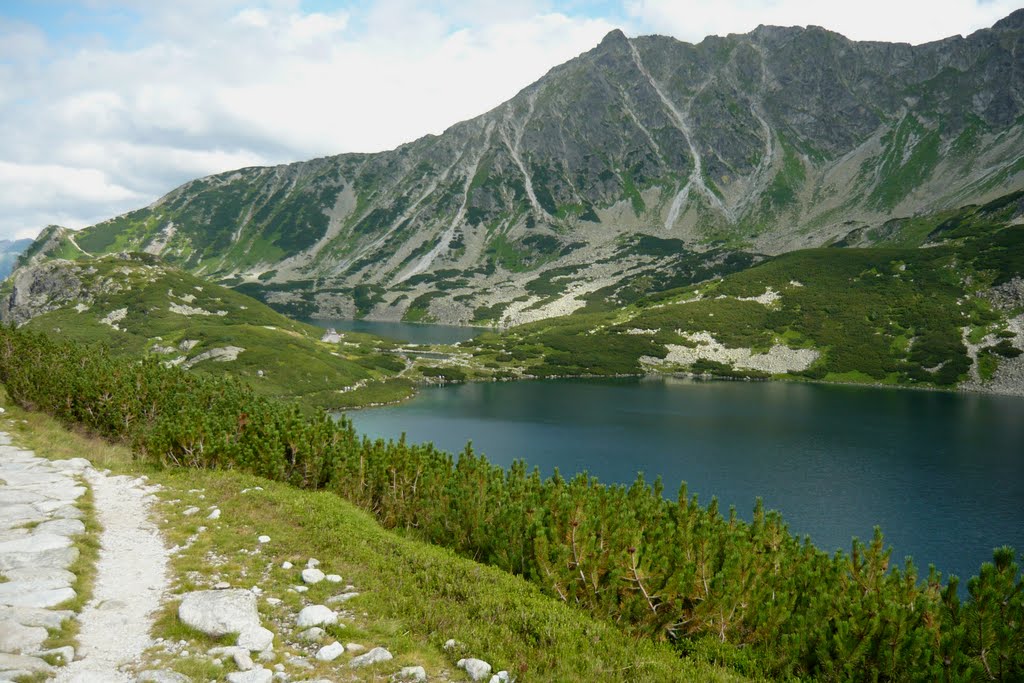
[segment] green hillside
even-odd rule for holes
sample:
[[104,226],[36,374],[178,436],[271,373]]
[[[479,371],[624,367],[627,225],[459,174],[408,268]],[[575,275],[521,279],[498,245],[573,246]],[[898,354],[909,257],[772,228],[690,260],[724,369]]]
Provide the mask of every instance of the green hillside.
[[339,341],[323,342],[324,329],[292,320],[247,296],[163,264],[155,257],[139,254],[77,261],[51,261],[21,270],[4,285],[6,319],[36,330],[76,341],[104,343],[118,354],[135,359],[151,355],[170,365],[178,365],[197,373],[213,375],[229,374],[250,383],[258,393],[300,400],[305,405],[332,408],[398,400],[411,394],[411,384],[396,376],[406,367],[403,359],[391,353],[396,344],[370,335],[347,332]]
[[954,387],[973,378],[982,383],[994,378],[1001,364],[1021,354],[1020,330],[1013,319],[1023,313],[1021,301],[999,295],[1014,290],[1024,269],[1024,226],[1017,221],[1024,210],[1024,193],[1016,193],[987,204],[890,225],[877,239],[907,245],[899,247],[810,249],[787,253],[750,268],[697,285],[652,294],[612,311],[598,297],[577,313],[482,336],[473,355],[482,364],[501,362],[533,376],[634,374],[644,372],[683,372],[728,376],[801,378],[917,386]]

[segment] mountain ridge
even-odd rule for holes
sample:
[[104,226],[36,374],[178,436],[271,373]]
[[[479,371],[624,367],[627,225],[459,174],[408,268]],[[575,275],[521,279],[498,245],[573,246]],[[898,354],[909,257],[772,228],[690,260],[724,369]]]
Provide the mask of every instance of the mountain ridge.
[[[287,312],[300,315],[511,324],[526,307],[535,320],[579,305],[578,294],[632,282],[672,268],[670,260],[629,253],[622,245],[642,235],[679,240],[687,256],[714,249],[771,254],[827,244],[895,217],[983,201],[1024,186],[1024,69],[1016,56],[1022,37],[1019,10],[991,28],[922,45],[856,42],[820,28],[766,27],[691,44],[660,36],[629,37],[612,30],[596,47],[551,70],[507,101],[483,114],[385,152],[338,155],[271,167],[249,167],[188,182],[148,206],[78,232],[78,245],[90,253],[144,249],[189,270],[247,290]],[[551,311],[528,287],[551,270],[575,268],[573,278],[561,278],[563,303]]]

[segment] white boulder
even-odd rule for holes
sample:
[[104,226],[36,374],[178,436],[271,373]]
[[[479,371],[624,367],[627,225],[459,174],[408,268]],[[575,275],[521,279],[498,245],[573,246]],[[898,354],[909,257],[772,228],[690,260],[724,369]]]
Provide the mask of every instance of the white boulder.
[[301,574],[303,581],[307,584],[316,584],[324,580],[325,576],[324,572],[316,568],[312,567],[303,570]]
[[183,597],[178,610],[179,618],[185,625],[212,636],[218,637],[233,633],[239,634],[238,645],[250,650],[264,650],[270,647],[274,636],[272,632],[261,626],[256,605],[256,596],[248,590],[240,589],[197,591],[189,593]]
[[356,668],[375,664],[393,659],[393,655],[386,649],[381,647],[375,647],[366,653],[353,658],[349,663],[350,667]]
[[492,668],[490,664],[482,660],[474,658],[467,658],[458,660],[457,667],[464,669],[473,681],[481,681],[489,678]]
[[317,660],[328,662],[335,660],[345,652],[345,648],[338,642],[334,642],[319,649],[315,656]]
[[296,624],[299,628],[305,628],[328,625],[337,623],[337,614],[327,606],[323,605],[312,605],[303,608],[299,613],[297,617]]

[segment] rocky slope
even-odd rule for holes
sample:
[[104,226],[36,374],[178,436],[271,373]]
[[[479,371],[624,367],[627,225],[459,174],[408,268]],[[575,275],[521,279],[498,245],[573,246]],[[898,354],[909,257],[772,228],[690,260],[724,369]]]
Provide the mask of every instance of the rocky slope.
[[463,345],[480,364],[504,363],[508,371],[531,376],[597,375],[678,372],[736,377],[795,377],[829,381],[968,389],[1024,395],[1024,192],[1015,192],[987,203],[907,221],[893,221],[880,230],[856,238],[880,242],[882,247],[807,249],[782,254],[740,272],[687,287],[648,295],[629,305],[609,309],[596,301],[574,313],[486,335]]
[[[679,257],[700,270],[739,250],[771,254],[828,243],[878,227],[891,217],[985,200],[1024,186],[1024,64],[1020,56],[1024,9],[988,29],[919,46],[853,41],[821,28],[760,27],[748,34],[710,37],[695,45],[660,36],[633,38],[612,31],[596,48],[555,69],[496,109],[444,131],[379,154],[348,154],[269,168],[248,168],[192,181],[144,208],[72,234],[54,228],[39,238],[33,254],[144,250],[203,275],[241,286],[291,313],[336,317],[513,323],[563,314],[582,306],[581,296],[608,286],[609,292],[672,272]],[[635,246],[641,235],[677,240],[671,253],[648,254]],[[544,304],[529,288],[540,281],[557,297]]]

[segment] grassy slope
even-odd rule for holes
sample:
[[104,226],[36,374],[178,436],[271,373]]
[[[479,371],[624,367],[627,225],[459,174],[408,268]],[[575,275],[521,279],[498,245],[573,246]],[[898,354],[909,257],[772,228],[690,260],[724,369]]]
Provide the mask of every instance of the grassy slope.
[[[252,298],[149,259],[128,261],[110,257],[76,263],[85,290],[92,294],[88,310],[79,311],[71,304],[32,319],[27,327],[80,341],[106,343],[118,352],[133,357],[154,353],[166,360],[192,358],[207,350],[232,346],[245,348],[234,362],[201,361],[192,368],[197,372],[216,373],[229,372],[250,382],[260,393],[298,399],[306,405],[331,408],[397,400],[410,394],[410,384],[394,377],[403,363],[386,352],[394,345],[376,337],[354,333],[346,334],[342,345],[321,342],[322,329],[289,319]],[[111,312],[126,308],[126,317],[116,322],[118,329],[101,321]],[[171,304],[206,311],[214,315],[189,314],[172,311]],[[363,388],[341,394],[336,390],[363,383]],[[188,339],[199,343],[186,352],[180,345]]]
[[[354,680],[385,680],[402,665],[424,665],[432,679],[447,671],[455,681],[466,679],[453,665],[458,657],[477,656],[528,681],[612,680],[617,681],[738,681],[744,678],[706,661],[682,660],[667,646],[627,637],[614,627],[550,598],[524,580],[381,528],[371,516],[332,494],[301,491],[288,486],[230,471],[156,470],[142,467],[127,450],[85,435],[66,431],[48,416],[22,411],[0,395],[7,412],[3,427],[11,432],[17,444],[54,459],[89,455],[97,467],[109,467],[118,473],[145,474],[163,487],[159,518],[169,544],[181,544],[195,533],[199,539],[171,560],[177,589],[188,590],[213,584],[212,572],[236,586],[259,583],[267,595],[282,597],[283,604],[274,608],[261,600],[263,623],[277,632],[276,651],[283,662],[287,653],[306,655],[294,641],[290,617],[300,606],[299,595],[286,590],[296,582],[295,572],[268,569],[288,559],[298,566],[312,555],[360,589],[361,595],[346,605],[356,614],[342,626],[331,627],[332,638],[388,647],[396,656],[395,662],[359,671]],[[154,637],[188,641],[187,650],[195,653],[215,644],[177,622],[173,601],[156,622]],[[173,661],[175,668],[202,680],[222,680],[232,667],[216,667],[207,660],[193,657]],[[224,512],[218,523],[183,515],[181,510],[190,505],[217,506]],[[331,593],[327,583],[314,586],[306,596],[312,605]],[[311,678],[336,674],[337,662],[302,675]],[[272,541],[251,554],[257,534],[268,534]],[[448,653],[441,646],[450,637],[464,645]],[[156,648],[145,659],[140,668],[166,655]],[[259,485],[263,491],[240,492]]]
[[[788,253],[743,271],[699,285],[654,294],[612,312],[589,307],[570,315],[513,328],[502,335],[484,335],[474,351],[477,363],[507,365],[534,375],[629,374],[643,371],[640,356],[666,357],[666,344],[693,345],[677,332],[710,332],[725,346],[765,351],[774,344],[817,349],[822,357],[801,376],[827,380],[951,387],[964,378],[971,364],[961,338],[961,329],[968,326],[974,339],[1005,329],[1005,315],[993,310],[980,292],[1024,273],[1024,227],[1010,223],[1021,199],[1020,193],[987,205],[908,221],[884,240],[904,246],[860,249],[812,249]],[[780,300],[770,305],[742,299],[764,294],[769,288],[782,295]],[[735,374],[729,367],[702,367],[714,373]],[[625,334],[630,329],[657,330],[653,335]],[[685,370],[693,368],[667,366],[665,370]],[[927,239],[931,240],[929,248],[918,248]]]

